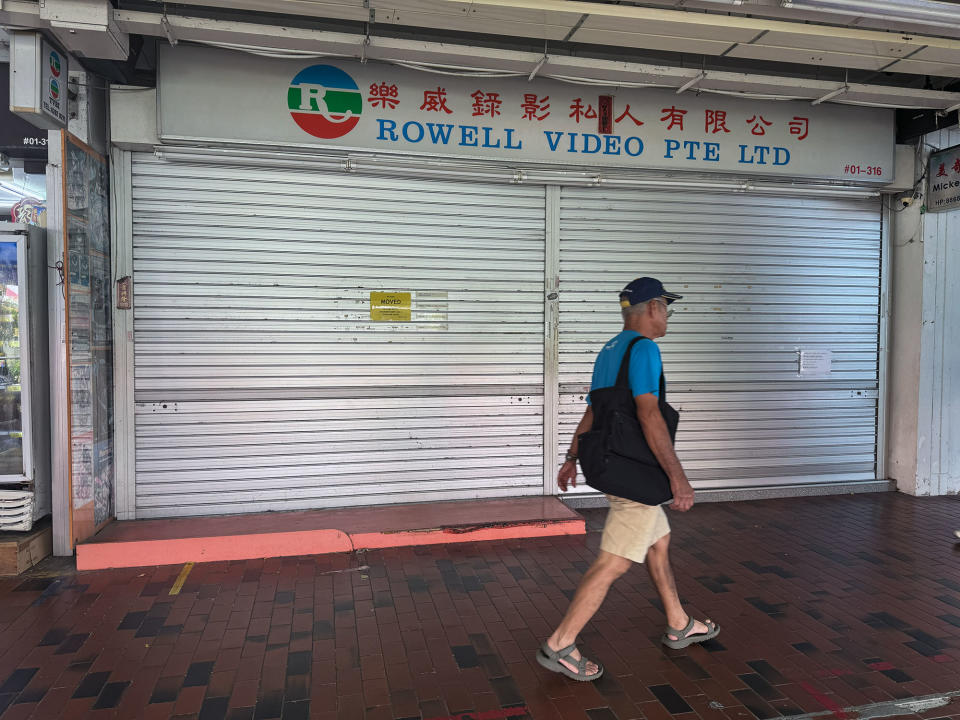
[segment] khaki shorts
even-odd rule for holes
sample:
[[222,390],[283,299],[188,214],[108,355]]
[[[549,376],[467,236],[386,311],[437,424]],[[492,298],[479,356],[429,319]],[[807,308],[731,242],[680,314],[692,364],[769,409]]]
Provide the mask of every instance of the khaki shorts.
[[669,524],[662,506],[650,506],[613,496],[608,495],[609,509],[602,537],[601,550],[643,564],[650,547],[670,532]]

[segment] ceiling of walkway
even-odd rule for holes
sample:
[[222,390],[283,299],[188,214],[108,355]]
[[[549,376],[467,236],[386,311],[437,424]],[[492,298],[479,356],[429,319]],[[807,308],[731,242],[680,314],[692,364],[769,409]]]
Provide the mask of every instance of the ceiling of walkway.
[[0,0],[0,26],[44,29],[54,35],[91,69],[117,83],[152,84],[157,43],[201,43],[273,56],[302,57],[343,56],[416,65],[428,69],[464,73],[530,73],[592,83],[666,86],[689,92],[724,92],[751,96],[876,105],[950,113],[960,104],[960,3],[943,0],[652,0],[643,2],[550,0],[181,0],[177,3],[143,0]]

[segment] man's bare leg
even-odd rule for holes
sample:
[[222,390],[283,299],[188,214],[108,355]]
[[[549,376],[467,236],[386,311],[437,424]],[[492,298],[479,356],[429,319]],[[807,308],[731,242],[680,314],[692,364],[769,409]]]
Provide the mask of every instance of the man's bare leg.
[[[683,608],[679,599],[673,574],[669,559],[669,548],[670,534],[668,533],[654,544],[648,551],[646,561],[649,574],[659,593],[665,612],[668,626],[677,629],[683,629],[689,621],[689,617]],[[693,635],[706,633],[708,629],[701,621],[695,621],[694,626],[689,634]],[[669,639],[677,639],[675,635],[671,634]]]
[[[612,583],[627,571],[632,564],[630,560],[601,550],[598,556],[580,582],[574,597],[561,623],[547,641],[548,646],[555,651],[574,644],[579,633],[600,607]],[[598,666],[592,662],[587,665],[586,673],[590,676],[598,671]],[[570,670],[577,671],[577,666],[567,661],[561,660]],[[574,660],[580,660],[579,650],[574,650],[570,657]]]

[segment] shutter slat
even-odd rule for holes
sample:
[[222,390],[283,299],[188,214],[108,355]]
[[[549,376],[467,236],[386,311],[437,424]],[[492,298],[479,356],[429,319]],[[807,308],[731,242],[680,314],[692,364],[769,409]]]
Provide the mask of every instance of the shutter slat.
[[[133,215],[137,516],[143,518],[540,494],[543,481],[543,306],[545,223],[545,188],[363,177],[316,171],[288,172],[253,166],[205,166],[202,161],[172,164],[146,154],[133,154]],[[374,322],[370,316],[370,291],[411,292],[414,299],[411,322]]]
[[[660,278],[669,290],[685,296],[674,307],[667,336],[659,340],[672,404],[682,409],[676,450],[695,487],[719,489],[818,482],[854,482],[874,479],[876,456],[881,218],[877,202],[838,198],[767,198],[742,194],[704,194],[696,198],[677,192],[566,188],[561,189],[559,343],[560,418],[558,462],[582,413],[597,351],[622,328],[616,293],[632,278],[646,275]],[[822,379],[798,378],[798,350],[802,348],[832,350],[832,376]]]

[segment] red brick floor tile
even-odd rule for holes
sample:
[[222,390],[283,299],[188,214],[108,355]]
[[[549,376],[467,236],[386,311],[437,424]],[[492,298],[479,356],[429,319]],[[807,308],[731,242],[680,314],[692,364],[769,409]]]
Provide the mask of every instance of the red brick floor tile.
[[[960,577],[956,576],[951,535],[959,506],[955,498],[914,498],[883,494],[700,505],[685,516],[673,515],[672,553],[678,585],[689,613],[717,618],[723,630],[716,644],[667,653],[658,641],[665,620],[644,568],[634,568],[614,585],[599,613],[580,635],[581,648],[605,664],[608,675],[596,684],[577,683],[543,669],[534,661],[535,650],[561,618],[574,588],[596,552],[604,511],[585,512],[592,531],[587,536],[397,549],[364,553],[365,572],[319,574],[354,567],[359,560],[354,554],[197,565],[179,597],[165,595],[180,568],[152,568],[67,575],[45,596],[45,578],[32,589],[15,591],[22,581],[0,579],[0,683],[25,694],[2,718],[26,713],[31,693],[46,689],[31,715],[62,707],[72,717],[197,717],[204,699],[229,695],[229,707],[251,717],[259,700],[282,693],[310,699],[309,716],[326,720],[371,717],[447,717],[458,711],[495,709],[511,699],[525,702],[533,720],[588,718],[587,711],[606,708],[620,719],[664,720],[669,711],[649,688],[666,687],[695,711],[698,720],[757,720],[741,701],[786,712],[824,710],[823,701],[844,707],[960,688]],[[92,710],[96,697],[72,698],[80,686],[130,681],[116,709]],[[188,671],[205,661],[205,685],[179,689]],[[148,703],[163,674],[177,701]]]
[[211,673],[207,688],[207,696],[212,697],[230,697],[236,680],[236,670],[230,670],[228,671],[219,671]]
[[174,714],[184,714],[199,713],[206,691],[206,687],[185,687],[180,690],[174,709]]
[[362,693],[365,706],[369,707],[385,705],[388,705],[390,701],[390,692],[388,684],[385,678],[379,678],[377,679],[365,680],[362,685]]
[[338,699],[338,705],[337,716],[338,720],[363,720],[365,708],[363,702],[362,695],[358,694],[352,694],[350,695],[340,695]]
[[336,712],[339,706],[336,684],[319,684],[313,683],[310,688],[311,706],[311,711]]
[[367,708],[364,713],[364,720],[393,720],[394,714],[390,706],[378,706],[380,707]]
[[216,657],[215,670],[219,671],[238,670],[241,660],[242,652],[242,648],[222,648]]
[[250,707],[255,705],[258,697],[258,682],[244,681],[238,678],[234,684],[229,702],[229,707],[234,708]]

